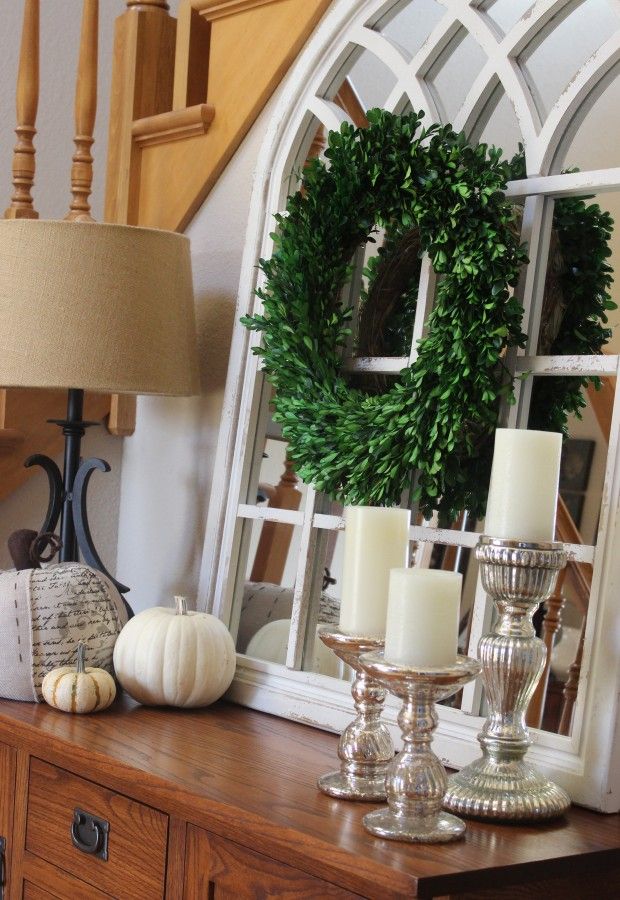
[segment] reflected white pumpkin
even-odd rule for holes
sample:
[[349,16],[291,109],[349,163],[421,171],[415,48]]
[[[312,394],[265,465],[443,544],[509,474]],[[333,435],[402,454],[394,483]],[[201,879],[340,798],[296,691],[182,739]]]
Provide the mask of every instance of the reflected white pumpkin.
[[[245,652],[247,656],[284,665],[286,661],[291,623],[291,619],[281,619],[269,622],[260,628],[250,641]],[[317,635],[314,645],[311,671],[336,678],[349,680],[351,670],[330,650],[323,644],[318,636],[318,630],[321,626],[317,626]]]
[[139,613],[125,625],[116,643],[114,651],[114,666],[116,675],[123,688],[138,702],[148,705],[166,705],[180,707],[197,707],[209,705],[221,697],[232,683],[236,664],[236,653],[233,640],[225,625],[216,617],[206,613],[187,610],[184,598],[175,598],[176,608],[156,607]]

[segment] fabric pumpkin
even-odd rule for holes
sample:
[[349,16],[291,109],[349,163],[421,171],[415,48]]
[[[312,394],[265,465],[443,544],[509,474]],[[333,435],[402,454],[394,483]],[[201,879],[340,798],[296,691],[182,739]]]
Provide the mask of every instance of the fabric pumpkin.
[[175,597],[176,608],[157,607],[145,610],[132,618],[123,629],[114,649],[114,665],[117,678],[125,690],[138,702],[149,705],[166,705],[182,707],[206,706],[218,699],[229,687],[235,672],[236,660],[235,644],[227,628],[219,619],[207,613],[188,611],[185,598]]
[[0,696],[10,699],[42,702],[42,679],[52,669],[73,664],[79,642],[83,643],[92,666],[112,673],[112,658],[114,645],[128,617],[122,597],[110,580],[101,573],[81,563],[68,562],[40,568],[0,572]]

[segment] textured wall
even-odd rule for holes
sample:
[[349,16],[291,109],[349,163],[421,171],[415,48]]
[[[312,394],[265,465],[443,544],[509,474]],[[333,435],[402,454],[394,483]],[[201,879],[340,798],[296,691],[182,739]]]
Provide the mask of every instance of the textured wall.
[[203,397],[184,400],[140,397],[136,434],[124,444],[118,555],[118,577],[132,586],[131,602],[138,608],[168,602],[173,593],[186,593],[192,600],[196,593],[208,502],[225,384],[228,356],[255,163],[276,97],[272,98],[186,232],[191,241],[198,324]]

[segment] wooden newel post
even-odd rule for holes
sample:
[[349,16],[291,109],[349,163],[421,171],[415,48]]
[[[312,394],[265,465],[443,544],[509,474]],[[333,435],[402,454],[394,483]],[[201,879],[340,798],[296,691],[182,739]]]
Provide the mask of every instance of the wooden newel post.
[[[132,127],[134,120],[172,110],[176,28],[176,19],[169,16],[167,0],[126,0],[126,11],[116,20],[109,131],[105,209],[104,221],[125,224],[138,224],[139,194],[140,152],[133,142]],[[136,397],[115,394],[112,398],[108,426],[110,432],[117,435],[131,435],[135,429]]]
[[18,71],[16,101],[17,126],[15,130],[17,135],[17,142],[14,149],[12,168],[13,193],[10,206],[4,213],[5,219],[38,218],[38,213],[34,210],[31,192],[34,182],[36,162],[33,139],[36,132],[35,125],[38,105],[39,85],[39,0],[25,0],[24,12]]
[[93,159],[91,152],[97,105],[98,28],[98,0],[84,0],[75,99],[75,152],[73,156],[71,172],[71,185],[72,199],[69,212],[65,218],[71,220],[93,221],[90,211],[89,197],[91,193],[93,172]]

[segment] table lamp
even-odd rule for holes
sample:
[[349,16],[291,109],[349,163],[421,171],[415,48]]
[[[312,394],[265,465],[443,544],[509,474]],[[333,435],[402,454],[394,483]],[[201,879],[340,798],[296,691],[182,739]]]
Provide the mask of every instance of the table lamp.
[[[51,458],[37,454],[25,463],[44,467],[50,483],[50,501],[42,532],[54,531],[60,518],[61,561],[77,560],[79,550],[85,562],[108,575],[94,547],[86,513],[86,488],[93,470],[110,471],[107,463],[99,459],[80,460],[80,444],[86,428],[95,423],[83,421],[83,391],[142,394],[189,395],[199,392],[198,370],[189,240],[176,233],[124,225],[19,219],[0,221],[0,384],[4,387],[62,388],[68,390],[67,414],[65,420],[51,420],[61,427],[65,438],[63,474]],[[111,578],[121,592],[129,589]]]

